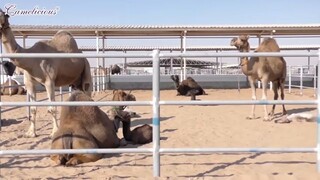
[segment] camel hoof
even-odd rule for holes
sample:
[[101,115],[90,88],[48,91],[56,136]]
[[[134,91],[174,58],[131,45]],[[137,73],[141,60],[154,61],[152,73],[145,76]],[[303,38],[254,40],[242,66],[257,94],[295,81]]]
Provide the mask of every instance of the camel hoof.
[[128,143],[123,137],[120,141],[120,146],[126,146]]
[[82,164],[80,163],[82,162],[77,159],[73,157],[74,158],[72,158],[67,162],[66,162],[65,166],[74,166],[80,164]]
[[246,117],[247,120],[259,119],[259,117],[251,116]]
[[36,134],[31,132],[28,132],[24,134],[23,137],[28,138],[34,138],[38,136]]
[[283,117],[281,119],[277,120],[275,120],[275,123],[281,123],[282,124],[286,123],[290,123],[293,121],[289,119],[288,120],[287,116],[285,116]]

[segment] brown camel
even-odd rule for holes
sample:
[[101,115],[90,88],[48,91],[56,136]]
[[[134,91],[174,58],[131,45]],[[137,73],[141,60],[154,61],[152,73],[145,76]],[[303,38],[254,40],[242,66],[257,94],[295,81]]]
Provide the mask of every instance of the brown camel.
[[[144,144],[152,142],[152,126],[145,124],[141,126],[136,128],[132,131],[130,130],[131,122],[131,117],[129,113],[126,113],[128,114],[124,117],[122,116],[120,121],[123,123],[123,135],[126,141],[131,141],[135,144]],[[124,112],[125,114],[125,111]]]
[[[92,82],[89,63],[86,58],[37,58],[35,59],[23,58],[10,59],[15,66],[19,67],[24,70],[25,84],[27,92],[30,96],[31,101],[36,101],[36,92],[35,85],[39,83],[45,86],[49,100],[50,101],[55,101],[55,97],[54,93],[55,87],[70,85],[75,89],[79,89],[84,91],[91,95],[92,87]],[[9,24],[9,16],[5,14],[1,9],[0,11],[0,20],[2,41],[6,52],[11,53],[81,53],[77,46],[76,42],[70,33],[64,31],[60,31],[55,34],[51,40],[39,41],[30,48],[26,49],[22,48],[16,41]],[[31,107],[31,111],[32,117],[29,117],[31,124],[28,131],[26,132],[25,137],[36,137],[36,128],[35,124],[36,120],[36,107]],[[58,126],[56,116],[56,107],[49,107],[48,112],[52,114],[53,120],[53,127],[52,134],[57,130]]]
[[[112,120],[97,106],[63,106],[61,109],[60,126],[52,139],[51,149],[78,149],[101,148],[116,148],[120,146],[121,142],[116,133],[117,129]],[[78,164],[95,161],[103,157],[101,154],[59,154],[50,156],[52,160],[59,165],[73,166]],[[139,127],[134,130],[137,133],[130,133],[130,115],[126,112],[122,111],[116,118],[123,122],[125,130],[123,130],[126,135],[126,139],[130,140],[133,139],[138,139],[137,142],[150,142],[149,136],[139,137],[134,136],[142,136],[142,134],[150,134],[150,129],[143,128]],[[81,91],[74,91],[67,101],[94,101],[87,95]]]
[[[21,84],[18,84],[15,80],[11,79],[8,78],[4,84],[1,84],[1,95],[11,95],[9,96],[17,94],[18,95],[22,95],[26,94],[26,90],[23,87],[19,86]],[[3,87],[5,86],[13,86],[15,87]],[[11,81],[11,85],[10,85],[9,81]]]
[[176,88],[178,97],[180,95],[182,95],[191,96],[191,100],[196,100],[196,95],[207,95],[206,93],[200,85],[191,77],[187,77],[187,79],[182,81],[179,85],[179,76],[177,75],[171,75],[171,79],[174,81]]
[[[274,100],[278,100],[278,90],[280,87],[281,93],[281,99],[284,100],[284,85],[286,77],[286,62],[283,57],[251,57],[250,60],[247,57],[241,58],[241,68],[243,72],[248,78],[252,91],[252,99],[256,101],[256,91],[255,82],[259,79],[262,83],[262,100],[267,100],[267,85],[270,80],[273,84]],[[276,41],[272,38],[265,38],[264,40],[254,52],[280,52],[280,49]],[[235,46],[240,52],[250,52],[250,46],[248,40],[250,36],[242,35],[232,39],[231,42],[231,46]],[[264,105],[264,110],[265,114],[264,116],[264,120],[273,120],[275,106],[274,104],[271,111],[269,115],[266,107],[268,106]],[[251,114],[248,118],[253,120],[255,117],[255,106],[253,104]],[[283,109],[282,115],[286,115],[287,113],[284,105],[282,105]]]
[[[127,93],[122,90],[114,90],[113,93],[112,101],[136,101],[135,95],[131,94],[131,90],[129,93]],[[133,117],[136,116],[136,113],[132,111],[127,107],[129,106],[113,106],[112,109],[108,111],[109,115],[110,118],[115,117],[120,114],[124,111],[128,112],[132,118]],[[113,119],[115,122],[115,124],[118,128],[120,124],[120,123],[119,119]]]
[[[123,124],[123,134],[124,138],[128,141],[132,141],[135,144],[145,144],[151,142],[152,142],[152,127],[146,124],[142,126],[136,128],[132,131],[130,130],[131,124],[131,117],[135,116],[137,114],[136,113],[129,110],[127,105],[126,107],[122,106],[117,106],[112,109],[111,116],[114,120],[116,127],[119,127],[120,120]],[[136,101],[136,98],[131,92],[127,93],[122,90],[114,90],[113,92],[113,96],[112,100],[115,101]]]

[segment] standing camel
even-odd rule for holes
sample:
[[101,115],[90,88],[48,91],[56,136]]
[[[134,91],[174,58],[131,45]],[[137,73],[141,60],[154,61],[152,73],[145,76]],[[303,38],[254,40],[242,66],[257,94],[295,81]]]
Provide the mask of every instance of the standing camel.
[[[49,100],[50,101],[55,101],[55,94],[54,96],[55,87],[70,85],[75,89],[79,89],[84,91],[89,95],[91,95],[92,87],[92,82],[89,63],[86,58],[38,58],[34,59],[24,58],[12,58],[11,61],[16,66],[24,70],[25,86],[32,102],[36,100],[36,92],[35,85],[39,83],[45,86]],[[76,42],[70,33],[64,31],[60,31],[55,34],[51,40],[40,41],[34,44],[31,48],[25,49],[20,46],[16,41],[12,31],[8,20],[9,16],[0,9],[0,23],[2,42],[7,53],[81,53],[77,46]],[[31,111],[32,117],[29,117],[31,124],[24,137],[36,137],[36,128],[35,124],[36,120],[36,107],[31,107]],[[56,107],[49,107],[48,111],[53,117],[53,128],[51,136],[57,131],[58,126],[56,116]]]
[[[286,77],[286,62],[283,57],[251,57],[249,60],[248,57],[243,57],[240,64],[243,72],[248,78],[252,91],[252,99],[256,101],[256,89],[255,84],[256,80],[260,80],[262,83],[262,100],[267,100],[267,85],[270,80],[273,84],[274,100],[278,100],[278,90],[280,87],[281,93],[281,99],[284,100],[284,85]],[[254,52],[280,52],[280,49],[276,41],[272,38],[265,38],[264,40]],[[248,40],[250,36],[242,35],[232,39],[230,45],[235,47],[241,52],[250,52],[250,46]],[[268,115],[267,105],[264,105],[264,120],[272,120],[274,113],[275,106],[274,104],[271,111]],[[248,119],[255,119],[255,106],[253,104],[251,114]],[[282,115],[286,115],[287,113],[284,105],[282,105],[283,109]]]

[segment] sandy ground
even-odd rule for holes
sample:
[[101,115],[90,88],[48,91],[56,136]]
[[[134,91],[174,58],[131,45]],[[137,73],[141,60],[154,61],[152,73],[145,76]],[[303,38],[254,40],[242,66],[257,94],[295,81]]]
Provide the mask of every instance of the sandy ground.
[[[316,122],[294,121],[289,124],[283,124],[262,121],[262,118],[253,120],[247,120],[251,107],[247,105],[240,106],[228,105],[220,105],[216,106],[161,106],[161,147],[173,148],[212,147],[316,147]],[[217,154],[161,154],[161,179],[300,179],[320,179],[320,175],[316,169],[316,153],[221,153]],[[152,154],[113,154],[106,156],[102,159],[92,163],[88,163],[72,167],[55,166],[48,155],[41,155],[1,156],[0,179],[109,179],[152,179]],[[21,137],[30,125],[26,118],[26,107],[5,112],[1,115],[3,128],[0,134],[0,144],[1,150],[18,149],[49,149],[51,142],[49,135],[52,128],[51,118],[45,107],[38,107],[37,138],[27,138]],[[197,99],[204,100],[247,100],[251,98],[251,89],[242,89],[239,94],[237,90],[207,90],[208,96],[198,96]],[[151,124],[152,107],[133,106],[132,109],[138,113],[141,117],[133,119],[132,128],[146,123]],[[316,106],[308,105],[287,105],[288,114],[306,112],[316,115]],[[313,90],[305,90],[303,96],[299,95],[299,90],[295,90],[290,94],[286,93],[286,100],[306,100],[315,99]],[[161,100],[189,100],[189,97],[176,96],[176,90],[165,90],[160,92]],[[151,100],[152,92],[148,90],[136,90],[132,92],[138,100]],[[94,100],[103,101],[111,99],[111,91],[95,93]],[[17,95],[11,97],[2,95],[2,101],[25,101],[25,96]],[[263,117],[263,107],[259,105],[256,109],[257,116]],[[46,94],[42,92],[37,95],[38,99],[44,98]],[[277,106],[276,111],[278,117],[282,111],[281,107]],[[152,147],[152,143],[137,147]],[[261,91],[258,89],[258,97],[261,97]],[[272,99],[272,94],[269,90],[269,99]],[[120,130],[118,136],[122,138],[122,134]],[[129,145],[126,147],[131,148],[136,146]],[[101,107],[106,110],[111,107]]]

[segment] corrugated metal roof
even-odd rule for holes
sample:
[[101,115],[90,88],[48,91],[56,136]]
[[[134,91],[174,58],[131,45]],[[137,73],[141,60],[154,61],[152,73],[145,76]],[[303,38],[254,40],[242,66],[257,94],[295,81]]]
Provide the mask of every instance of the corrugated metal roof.
[[320,35],[320,24],[275,24],[267,25],[260,24],[256,25],[10,25],[16,35],[37,36],[47,36],[52,35],[58,30],[64,29],[69,31],[73,34],[79,36],[95,36],[98,30],[99,35],[114,36],[179,36],[186,30],[188,36],[218,36],[225,35],[227,36],[243,34],[258,35],[270,35],[273,30],[275,35]]

